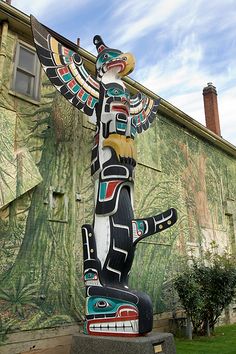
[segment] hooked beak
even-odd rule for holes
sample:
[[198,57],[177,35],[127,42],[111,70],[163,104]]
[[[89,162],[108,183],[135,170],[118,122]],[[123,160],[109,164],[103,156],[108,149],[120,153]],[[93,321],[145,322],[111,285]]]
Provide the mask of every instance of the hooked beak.
[[125,68],[117,74],[121,77],[123,77],[129,74],[134,70],[135,66],[135,59],[133,55],[134,54],[128,53],[123,53],[118,57],[116,59],[120,58],[125,64]]

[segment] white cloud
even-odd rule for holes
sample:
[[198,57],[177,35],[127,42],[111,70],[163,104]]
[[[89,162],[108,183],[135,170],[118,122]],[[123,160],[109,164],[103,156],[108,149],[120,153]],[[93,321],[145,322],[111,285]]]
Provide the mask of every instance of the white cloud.
[[33,14],[33,15],[38,17],[43,15],[46,12],[52,7],[57,7],[58,1],[56,0],[43,0],[37,1],[19,0],[13,0],[12,3],[13,6],[19,9],[27,14]]
[[201,123],[205,125],[204,107],[202,93],[203,88],[208,82],[212,82],[217,86],[218,92],[218,102],[221,127],[221,131],[223,138],[236,145],[236,107],[233,103],[236,97],[236,70],[235,59],[228,61],[226,66],[225,71],[212,74],[209,69],[202,65],[202,61],[204,57],[204,48],[195,33],[190,33],[185,36],[182,42],[177,44],[174,50],[173,48],[167,57],[160,59],[158,63],[149,67],[140,68],[136,73],[136,80],[140,82],[184,112]]
[[202,58],[202,48],[194,33],[191,33],[185,37],[182,42],[177,44],[175,49],[174,49],[165,57],[161,58],[160,57],[158,63],[149,67],[140,68],[136,73],[136,78],[146,86],[150,88],[157,93],[161,93],[167,99],[173,93],[190,92],[205,79],[200,70],[200,61]]
[[49,21],[60,22],[60,20],[67,20],[69,27],[70,21],[69,14],[78,11],[82,7],[86,6],[90,0],[71,0],[64,3],[59,3],[58,0],[36,0],[32,1],[24,0],[12,0],[12,5],[17,8],[29,15],[32,14],[40,20],[41,22],[46,23]]
[[218,100],[219,112],[221,124],[221,132],[223,137],[227,140],[234,144],[236,147],[236,108],[235,104],[236,92],[236,87],[231,88],[227,89],[223,92],[222,93],[218,92]]
[[180,0],[176,1],[170,0],[161,0],[157,1],[153,0],[138,2],[138,5],[136,0],[131,0],[119,5],[118,10],[114,10],[111,20],[116,22],[121,20],[120,26],[115,26],[113,30],[113,36],[116,41],[117,45],[123,45],[136,39],[141,38],[151,31],[155,28],[166,22],[170,17],[174,16],[175,12],[182,6],[189,2],[186,0]]

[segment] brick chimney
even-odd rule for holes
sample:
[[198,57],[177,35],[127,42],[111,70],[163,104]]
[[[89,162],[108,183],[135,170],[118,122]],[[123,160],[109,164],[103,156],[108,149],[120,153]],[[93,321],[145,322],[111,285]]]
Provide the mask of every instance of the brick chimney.
[[205,115],[206,127],[216,134],[220,136],[221,136],[220,125],[218,109],[217,93],[216,88],[210,81],[205,88],[204,86],[203,93],[204,105]]

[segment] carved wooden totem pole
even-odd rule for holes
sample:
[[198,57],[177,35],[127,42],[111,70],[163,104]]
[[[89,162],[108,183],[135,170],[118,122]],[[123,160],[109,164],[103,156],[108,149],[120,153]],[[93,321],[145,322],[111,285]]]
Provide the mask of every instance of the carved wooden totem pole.
[[156,114],[159,102],[152,99],[140,93],[132,97],[121,79],[134,69],[135,62],[132,54],[107,47],[100,36],[96,35],[93,40],[98,52],[96,63],[96,78],[92,77],[86,70],[80,56],[57,41],[50,32],[35,19],[31,17],[34,40],[39,58],[48,77],[56,88],[69,102],[90,117],[95,110],[96,116],[96,130],[91,160],[91,174],[95,181],[95,208],[93,224],[83,225],[82,230],[84,258],[84,280],[86,288],[86,318],[84,326],[84,332],[91,335],[124,336],[139,336],[151,331],[153,318],[151,301],[148,295],[128,288],[128,277],[132,264],[137,243],[144,238],[166,229],[175,223],[177,218],[176,211],[172,208],[158,215],[141,219],[135,219],[133,213],[134,170],[136,163],[136,151],[134,143],[135,135],[148,129]]

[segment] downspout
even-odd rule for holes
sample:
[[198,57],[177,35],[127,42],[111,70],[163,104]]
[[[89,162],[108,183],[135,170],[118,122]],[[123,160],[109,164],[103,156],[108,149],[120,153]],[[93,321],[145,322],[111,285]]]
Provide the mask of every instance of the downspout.
[[8,23],[7,21],[3,21],[2,24],[2,30],[0,44],[0,92],[2,89],[3,77],[3,73],[4,69],[5,61],[7,50],[7,45],[8,27]]

